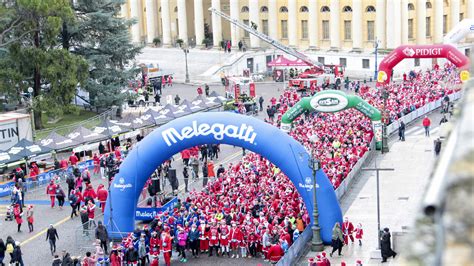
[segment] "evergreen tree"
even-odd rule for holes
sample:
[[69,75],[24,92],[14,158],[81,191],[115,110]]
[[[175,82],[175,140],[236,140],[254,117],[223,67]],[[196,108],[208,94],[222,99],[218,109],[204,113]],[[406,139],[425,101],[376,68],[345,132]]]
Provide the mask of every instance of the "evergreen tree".
[[120,6],[126,1],[122,0],[78,0],[74,7],[77,19],[75,24],[68,25],[63,25],[63,45],[66,48],[72,47],[73,53],[83,56],[87,61],[89,65],[89,77],[83,88],[88,91],[91,104],[97,108],[105,108],[115,105],[120,107],[124,101],[125,95],[122,91],[128,86],[128,82],[136,77],[139,69],[134,66],[132,62],[137,54],[141,52],[141,48],[132,44],[129,32],[129,27],[137,21],[127,19],[120,17]]
[[1,22],[10,24],[1,24],[0,28],[4,34],[1,41],[8,50],[8,53],[4,53],[0,59],[0,85],[3,91],[8,91],[18,96],[18,92],[30,86],[33,88],[35,125],[37,129],[42,128],[41,112],[45,112],[50,117],[61,116],[64,111],[68,111],[78,84],[85,80],[87,76],[87,62],[76,55],[71,54],[58,46],[58,38],[63,22],[70,22],[74,19],[72,10],[68,0],[19,0],[15,1],[6,1],[2,3],[1,9],[12,16]]

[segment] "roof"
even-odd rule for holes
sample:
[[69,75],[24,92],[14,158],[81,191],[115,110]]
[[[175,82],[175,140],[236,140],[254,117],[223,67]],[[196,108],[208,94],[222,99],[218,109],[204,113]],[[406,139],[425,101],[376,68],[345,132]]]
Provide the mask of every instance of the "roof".
[[31,116],[28,114],[26,114],[11,112],[7,113],[0,114],[0,122],[8,121],[13,120],[25,118],[29,118]]

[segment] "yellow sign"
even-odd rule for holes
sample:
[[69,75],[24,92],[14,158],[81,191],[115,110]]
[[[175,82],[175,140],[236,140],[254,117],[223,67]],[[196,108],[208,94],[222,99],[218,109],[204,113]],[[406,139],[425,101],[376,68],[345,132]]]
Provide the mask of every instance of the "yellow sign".
[[379,83],[383,83],[387,78],[387,75],[385,71],[379,71],[377,76],[377,80]]
[[465,81],[469,80],[470,76],[470,73],[466,70],[464,70],[460,72],[460,78],[462,82],[467,82]]

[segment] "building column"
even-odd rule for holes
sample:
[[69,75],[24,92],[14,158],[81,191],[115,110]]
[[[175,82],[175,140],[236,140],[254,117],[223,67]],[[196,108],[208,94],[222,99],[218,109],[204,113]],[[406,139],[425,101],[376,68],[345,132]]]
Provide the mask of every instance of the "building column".
[[169,0],[161,0],[161,9],[162,19],[163,43],[164,46],[171,46],[171,36],[170,19],[169,4]]
[[179,38],[183,40],[185,45],[189,44],[188,43],[187,23],[186,1],[187,0],[178,0],[177,6],[178,10],[178,24],[179,34]]
[[[249,0],[249,20],[257,25],[257,30],[261,32],[262,32],[259,15],[259,5],[258,1]],[[260,46],[260,39],[252,34],[250,34],[250,47],[253,48],[259,48]]]
[[473,19],[474,19],[474,0],[467,0],[466,5],[467,11],[466,18]]
[[312,49],[316,49],[318,45],[317,40],[318,36],[318,22],[317,24],[318,19],[317,0],[309,0],[309,6],[308,4],[309,14],[308,28],[309,34],[309,48]]
[[278,39],[278,21],[277,4],[277,0],[269,0],[268,3],[268,11],[269,9],[268,18],[269,32],[269,36],[274,39]]
[[386,48],[386,31],[385,33],[386,26],[385,28],[386,20],[386,9],[385,0],[376,0],[376,19],[375,23],[376,31],[376,38],[379,43],[378,47],[382,49]]
[[121,7],[120,16],[123,18],[127,18],[128,20],[128,4],[126,1],[125,3],[121,5]]
[[147,39],[147,43],[153,43],[153,40],[156,36],[156,23],[155,18],[157,14],[155,6],[155,1],[153,0],[146,0],[146,17]]
[[416,3],[416,8],[415,6],[416,14],[416,34],[417,44],[419,45],[426,44],[426,0],[418,0]]
[[456,26],[459,22],[460,16],[459,17],[460,11],[460,1],[458,0],[451,0],[453,1],[449,1],[450,5],[450,12],[449,17],[451,18],[450,21],[450,27],[448,30],[448,32]]
[[330,24],[330,42],[331,50],[339,50],[340,48],[340,1],[338,0],[331,0],[330,7],[330,17],[331,15]]
[[[240,12],[239,7],[239,0],[230,0],[230,17],[235,20],[240,21],[240,17],[239,16]],[[240,28],[236,26],[231,23],[230,25],[231,29],[231,42],[233,47],[239,46],[238,45],[239,40],[240,42]]]
[[[220,47],[220,43],[222,40],[222,32],[221,17],[213,13],[212,14],[212,23],[213,39],[213,43],[214,47],[218,48]],[[212,0],[211,4],[212,8],[213,8],[219,11],[221,10],[220,4],[220,0]]]
[[139,6],[138,0],[130,0],[130,8],[131,18],[138,20],[137,21],[137,22],[131,26],[132,40],[133,43],[140,43],[140,33]]
[[387,40],[387,49],[394,49],[401,45],[401,16],[398,14],[401,14],[401,4],[399,0],[387,0],[387,6],[386,19],[389,23],[386,24]]
[[401,0],[401,43],[404,44],[408,44],[408,0]]
[[297,35],[298,31],[297,24],[297,1],[295,0],[288,0],[288,28],[289,46],[292,47],[296,47],[297,45]]
[[204,25],[203,4],[203,0],[194,0],[194,19],[196,39],[196,46],[200,47],[201,46],[205,36],[204,35]]
[[362,45],[362,1],[353,1],[352,8],[353,9],[352,16],[352,38],[353,44],[352,44],[354,52],[355,51],[361,51],[363,46]]
[[432,20],[434,24],[434,26],[433,39],[434,43],[442,43],[443,41],[443,4],[444,6],[443,0],[435,0],[434,3],[434,16]]

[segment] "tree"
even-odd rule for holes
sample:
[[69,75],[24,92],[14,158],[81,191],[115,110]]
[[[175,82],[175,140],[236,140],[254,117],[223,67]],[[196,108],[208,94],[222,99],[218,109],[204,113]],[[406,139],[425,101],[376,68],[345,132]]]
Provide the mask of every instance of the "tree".
[[[11,30],[7,31],[8,39],[8,53],[1,58],[0,66],[6,67],[0,73],[0,85],[9,85],[16,90],[22,90],[28,86],[33,86],[35,128],[42,128],[41,113],[45,112],[50,117],[57,117],[70,107],[77,86],[87,78],[87,62],[79,57],[64,50],[58,45],[59,36],[63,22],[72,22],[74,18],[69,2],[65,0],[17,0],[10,4],[1,6],[14,14],[8,21],[12,22],[20,20]],[[0,26],[1,30],[9,27]]]
[[97,108],[107,108],[113,105],[121,107],[126,94],[121,91],[128,86],[129,81],[135,79],[139,69],[131,64],[137,54],[141,52],[141,47],[133,46],[129,33],[129,27],[137,21],[127,19],[120,17],[120,6],[126,2],[123,0],[78,0],[74,6],[74,10],[77,18],[75,26],[72,24],[63,26],[63,45],[74,48],[70,50],[75,54],[83,56],[87,61],[89,65],[89,77],[84,84],[83,88],[88,91],[91,104]]

